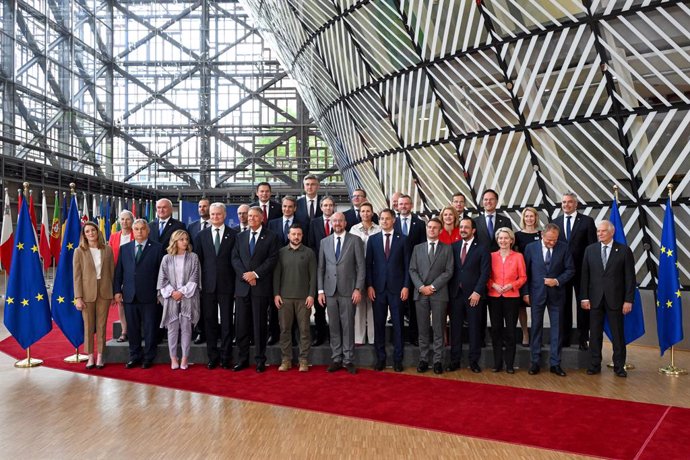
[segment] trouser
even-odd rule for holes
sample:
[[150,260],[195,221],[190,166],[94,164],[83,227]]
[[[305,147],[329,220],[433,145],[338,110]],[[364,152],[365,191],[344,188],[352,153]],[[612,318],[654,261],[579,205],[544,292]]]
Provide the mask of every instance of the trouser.
[[333,297],[327,297],[327,305],[329,321],[330,343],[332,351],[332,361],[347,364],[354,362],[354,307],[351,296],[335,296]]
[[372,303],[365,295],[355,309],[355,323],[354,327],[355,341],[356,344],[364,344],[366,340],[371,344],[375,341],[374,332],[374,313]]
[[191,344],[193,326],[190,318],[180,316],[175,320],[167,324],[168,345],[171,358],[177,356],[177,350],[178,344],[181,344],[182,357],[188,357]]
[[85,302],[86,307],[82,311],[82,315],[84,323],[84,350],[86,354],[94,354],[94,333],[96,334],[97,350],[98,354],[103,354],[105,350],[105,344],[106,328],[109,306],[112,299],[105,299],[97,298],[95,302]]
[[239,349],[238,363],[248,363],[249,359],[250,335],[253,335],[254,339],[255,360],[256,364],[265,364],[266,358],[268,308],[268,304],[272,299],[267,296],[256,296],[251,294],[246,296],[236,298],[236,325],[237,345]]
[[311,310],[305,306],[305,299],[284,299],[282,307],[278,311],[280,326],[280,345],[282,357],[282,361],[292,361],[292,335],[293,323],[295,319],[299,330],[299,358],[300,362],[307,361],[311,345],[310,328],[310,318]]
[[[209,360],[215,362],[219,360],[228,363],[232,360],[232,342],[234,333],[232,307],[233,307],[233,294],[202,293],[201,300],[203,319],[205,326],[207,355]],[[218,345],[219,331],[220,333],[220,349]],[[220,326],[218,322],[220,312]]]
[[474,307],[470,306],[468,296],[461,289],[458,296],[451,299],[450,306],[450,329],[451,355],[450,359],[452,363],[460,363],[462,355],[462,344],[467,341],[463,326],[464,321],[468,320],[469,352],[469,362],[477,365],[481,354],[481,313],[486,310],[485,301],[480,300],[479,304]]
[[561,364],[561,347],[560,320],[561,314],[564,308],[563,304],[550,302],[540,305],[532,304],[531,309],[532,337],[530,341],[531,363],[539,365],[541,360],[541,351],[543,332],[544,311],[548,310],[550,325],[550,366],[556,366]]
[[[160,305],[156,303],[145,304],[139,303],[130,303],[125,305],[125,312],[128,324],[129,350],[129,357],[130,361],[136,361],[153,362],[156,356],[158,340],[158,334],[160,321],[159,316]],[[142,350],[142,330],[143,332],[144,347]]]
[[[507,369],[513,368],[516,350],[516,340],[515,335],[519,309],[521,305],[521,299],[517,297],[513,298],[505,297],[489,297],[489,310],[491,321],[491,330],[492,344],[494,359],[494,368],[502,369],[504,361]],[[502,349],[505,344],[505,350]]]
[[438,363],[442,362],[443,349],[444,345],[443,329],[445,324],[447,301],[441,301],[431,300],[426,296],[421,296],[415,301],[418,330],[418,335],[420,355],[420,361],[429,362],[428,358],[430,350],[430,343],[429,330],[432,329],[433,335],[433,363]]
[[386,324],[389,307],[390,310],[393,328],[394,362],[402,362],[403,358],[403,315],[400,297],[400,293],[394,293],[385,291],[376,295],[373,308],[374,312],[375,348],[377,356],[377,360],[385,362],[386,358],[385,342],[386,328]]
[[591,359],[591,367],[598,369],[601,367],[603,334],[604,315],[607,316],[611,334],[611,340],[613,348],[613,362],[615,371],[624,369],[626,358],[626,347],[624,333],[624,316],[621,309],[612,309],[603,298],[601,302],[597,307],[592,306],[590,311],[591,327],[591,337],[590,341]]

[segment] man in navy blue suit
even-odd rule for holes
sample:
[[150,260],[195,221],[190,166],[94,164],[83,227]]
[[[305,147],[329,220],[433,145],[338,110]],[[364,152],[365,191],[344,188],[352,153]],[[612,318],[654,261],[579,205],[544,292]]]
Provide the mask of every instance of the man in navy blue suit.
[[[156,288],[159,269],[164,253],[162,245],[149,239],[149,227],[145,219],[137,219],[133,224],[132,229],[135,240],[122,246],[115,271],[113,288],[116,302],[124,302],[125,313],[128,326],[129,344],[129,359],[125,367],[129,369],[139,365],[146,370],[151,367],[156,355],[157,339],[160,306],[157,302],[157,292]],[[145,348],[142,352],[142,324],[143,328]]]
[[200,231],[205,229],[210,226],[209,218],[210,218],[209,214],[210,200],[207,198],[201,198],[198,203],[198,211],[199,219],[189,224],[188,229],[187,229],[190,236],[191,241],[193,242]]
[[282,216],[281,207],[279,203],[272,199],[272,190],[270,184],[267,182],[262,182],[257,185],[256,192],[258,200],[249,205],[251,207],[258,206],[262,211],[263,220],[261,224],[267,225],[269,221]]
[[550,372],[560,376],[567,376],[561,366],[561,345],[560,322],[565,306],[566,295],[565,290],[575,273],[575,269],[572,256],[566,243],[559,240],[559,226],[549,222],[542,233],[540,242],[534,242],[527,245],[524,254],[528,281],[522,288],[523,299],[526,304],[531,306],[531,322],[532,326],[530,342],[531,360],[531,366],[528,372],[531,376],[540,372],[540,366],[544,312],[548,309],[550,324]]
[[172,202],[166,198],[161,198],[156,203],[156,208],[157,218],[149,223],[149,233],[148,238],[152,241],[158,242],[162,245],[164,253],[166,251],[172,234],[177,230],[186,230],[186,226],[178,220],[172,217],[173,211]]
[[232,370],[241,371],[249,366],[249,349],[250,333],[254,336],[256,372],[265,372],[266,363],[267,321],[268,310],[272,303],[273,295],[273,271],[278,259],[280,244],[276,235],[262,225],[263,213],[260,207],[253,207],[249,209],[248,219],[249,229],[238,234],[232,254],[232,264],[235,271],[236,323],[237,345],[239,349],[239,358]]
[[[322,212],[320,206],[320,199],[318,192],[320,185],[319,181],[316,175],[310,174],[303,178],[303,184],[305,195],[300,197],[297,199],[295,215],[299,221],[308,223],[313,219],[322,216]],[[307,235],[305,227],[304,236],[305,241]]]
[[403,315],[401,303],[409,298],[409,270],[410,248],[406,237],[394,229],[395,215],[391,209],[385,209],[380,212],[379,221],[382,231],[371,236],[368,240],[366,254],[366,283],[368,287],[368,297],[373,302],[375,337],[375,348],[377,356],[375,370],[382,371],[385,367],[386,362],[385,339],[385,329],[389,306],[393,324],[394,362],[393,368],[397,372],[403,372],[403,348]]
[[464,339],[463,323],[467,319],[469,336],[469,359],[470,369],[475,373],[481,372],[479,361],[481,353],[481,319],[482,307],[485,301],[486,285],[490,275],[491,267],[491,258],[489,249],[476,238],[476,222],[468,217],[460,219],[459,229],[461,240],[452,244],[454,260],[453,278],[449,284],[450,294],[450,319],[451,359],[447,371],[459,370],[461,364],[462,346]]
[[[359,215],[359,206],[367,200],[367,194],[365,190],[360,188],[356,188],[352,193],[351,202],[353,207],[343,213],[345,217],[346,221],[346,231],[350,232],[351,227],[361,222],[361,218]],[[378,216],[375,212],[372,221],[378,224]]]

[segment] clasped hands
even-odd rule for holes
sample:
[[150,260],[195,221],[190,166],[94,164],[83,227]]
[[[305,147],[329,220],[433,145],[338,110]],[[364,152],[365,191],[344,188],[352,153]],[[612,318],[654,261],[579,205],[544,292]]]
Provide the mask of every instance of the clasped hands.
[[246,282],[251,286],[256,286],[256,281],[257,277],[255,273],[253,271],[251,272],[247,272],[243,273],[242,278],[245,282]]
[[492,283],[492,289],[493,289],[499,293],[502,294],[512,290],[513,288],[512,284],[500,285],[496,283]]

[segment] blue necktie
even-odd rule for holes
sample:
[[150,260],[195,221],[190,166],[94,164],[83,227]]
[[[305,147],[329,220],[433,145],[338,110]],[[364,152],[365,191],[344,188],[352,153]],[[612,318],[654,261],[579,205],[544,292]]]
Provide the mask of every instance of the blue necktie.
[[488,218],[488,222],[487,226],[489,235],[492,240],[494,237],[494,230],[493,215],[489,215]]
[[161,236],[164,231],[165,227],[165,221],[161,221],[160,223],[159,221],[159,236]]
[[285,220],[284,229],[284,241],[288,241],[288,237],[290,226],[290,222],[289,220]]
[[406,236],[408,236],[408,228],[407,219],[406,216],[403,220],[402,233]]
[[566,241],[569,241],[571,234],[571,217],[573,216],[567,216],[566,219],[567,223],[566,224]]
[[253,255],[255,251],[256,241],[256,233],[258,232],[252,232],[252,236],[250,240],[249,246],[250,256],[254,256]]
[[335,252],[336,261],[338,261],[340,257],[341,249],[341,237],[337,237],[337,242]]
[[551,260],[552,256],[551,250],[552,249],[548,248],[547,249],[546,255],[544,260],[546,268],[549,269],[550,267]]

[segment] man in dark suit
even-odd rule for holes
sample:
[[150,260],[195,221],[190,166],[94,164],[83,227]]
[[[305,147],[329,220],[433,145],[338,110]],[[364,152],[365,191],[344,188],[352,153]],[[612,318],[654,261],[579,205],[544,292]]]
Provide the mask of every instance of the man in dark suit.
[[579,350],[587,350],[589,335],[589,313],[580,307],[582,298],[580,290],[582,268],[584,253],[586,248],[597,241],[596,227],[592,218],[577,212],[578,200],[574,193],[568,192],[563,195],[561,206],[563,213],[552,221],[560,228],[559,239],[566,242],[573,258],[575,269],[575,276],[565,285],[565,305],[564,314],[561,322],[562,346],[569,347],[573,321],[573,290],[574,288],[576,302],[578,338]]
[[188,232],[190,235],[192,243],[200,231],[205,229],[210,226],[209,219],[209,212],[210,200],[206,198],[201,198],[198,203],[198,209],[199,219],[191,223],[188,227]]
[[437,374],[443,373],[442,357],[443,349],[443,331],[446,315],[446,307],[448,300],[448,284],[453,274],[453,256],[451,247],[439,242],[438,238],[443,224],[438,218],[432,218],[427,224],[427,242],[414,247],[409,267],[410,278],[414,288],[414,299],[417,312],[420,357],[417,372],[426,372],[429,368],[428,362],[429,348],[429,328],[433,328],[433,371]]
[[171,201],[165,197],[156,202],[156,208],[157,218],[149,223],[149,240],[161,243],[164,253],[167,249],[172,233],[177,230],[186,230],[186,226],[178,220],[172,217],[173,210]]
[[256,372],[264,372],[266,364],[267,322],[268,310],[272,302],[273,294],[272,280],[274,268],[277,262],[280,244],[276,235],[262,225],[263,213],[260,207],[251,207],[248,216],[249,230],[238,234],[232,253],[232,264],[235,271],[236,321],[237,344],[239,349],[239,358],[232,370],[239,371],[249,367],[249,345],[250,329],[253,325]]
[[[132,227],[134,241],[126,244],[121,247],[115,271],[113,288],[116,301],[124,304],[126,318],[128,326],[129,346],[129,359],[125,367],[129,369],[139,365],[146,369],[150,368],[156,356],[157,346],[157,333],[160,322],[159,315],[160,307],[157,302],[157,292],[156,288],[159,269],[164,253],[162,245],[149,239],[149,227],[145,219],[136,219]],[[142,353],[142,325],[143,327],[145,348]]]
[[597,225],[597,237],[599,241],[587,247],[583,259],[581,281],[582,307],[590,312],[591,342],[590,340],[591,364],[587,371],[588,376],[601,372],[604,315],[608,318],[612,338],[614,373],[619,377],[626,377],[627,373],[624,367],[626,360],[626,347],[624,335],[624,316],[632,311],[636,285],[634,259],[630,248],[613,240],[615,229],[611,222],[604,220]]
[[466,210],[465,206],[466,202],[466,198],[464,194],[460,192],[456,192],[452,197],[451,205],[455,208],[460,220],[466,217],[470,217],[470,213]]
[[[307,246],[313,250],[318,260],[321,241],[332,233],[332,227],[330,221],[335,209],[335,203],[333,197],[326,196],[321,199],[321,204],[322,216],[313,219],[309,226],[307,241]],[[315,347],[323,344],[329,334],[325,308],[317,303],[314,307],[315,335],[311,345]]]
[[395,219],[394,212],[390,209],[383,209],[380,214],[380,220],[381,232],[370,236],[366,248],[366,283],[368,287],[367,294],[369,298],[373,303],[375,336],[374,344],[377,356],[375,370],[382,371],[386,364],[385,338],[386,334],[385,330],[389,307],[393,325],[394,361],[393,367],[396,372],[403,372],[403,318],[402,303],[408,299],[409,293],[409,269],[410,249],[407,238],[395,229]]
[[566,243],[559,240],[559,229],[557,225],[550,223],[545,226],[541,236],[541,241],[528,244],[525,249],[524,256],[528,281],[522,288],[523,299],[526,304],[531,306],[531,336],[530,340],[531,366],[528,372],[531,376],[539,373],[540,367],[544,312],[548,309],[551,330],[550,335],[550,372],[560,376],[566,376],[565,372],[561,367],[561,349],[560,320],[565,304],[565,287],[575,273],[572,257]]
[[[367,196],[366,191],[360,188],[356,188],[352,193],[351,198],[352,208],[344,212],[344,214],[346,221],[346,229],[349,233],[351,227],[361,222],[361,218],[359,215],[359,207],[362,203],[366,201]],[[378,216],[375,212],[372,219],[373,222],[378,224]]]
[[239,233],[244,231],[248,229],[248,212],[250,208],[248,204],[243,204],[238,207],[237,212],[238,219],[239,225],[232,227],[235,231]]
[[464,339],[463,323],[467,320],[469,336],[469,359],[470,369],[475,373],[482,372],[479,363],[481,351],[481,311],[482,305],[485,301],[486,287],[491,271],[491,258],[488,248],[484,245],[479,243],[476,237],[476,224],[471,218],[464,218],[460,220],[459,230],[462,240],[456,242],[452,245],[454,264],[453,278],[449,284],[450,308],[451,360],[447,370],[452,371],[459,369],[461,364],[462,346]]
[[[194,244],[194,250],[199,259],[201,270],[201,315],[207,340],[208,369],[214,369],[220,364],[223,369],[231,369],[232,354],[233,326],[233,308],[235,288],[235,273],[231,261],[231,257],[235,242],[237,232],[225,225],[226,209],[224,203],[213,203],[210,207],[210,227],[200,232]],[[220,311],[220,336],[221,344],[218,348],[219,329],[218,317]]]
[[[305,195],[298,198],[296,204],[296,209],[295,214],[298,220],[298,221],[308,223],[313,219],[322,215],[322,212],[320,208],[320,199],[318,192],[320,185],[319,181],[316,175],[310,174],[303,178],[303,184]],[[304,236],[306,241],[306,227],[303,227],[305,230]]]
[[[418,217],[412,214],[412,201],[411,196],[397,192],[398,194],[397,206],[398,216],[395,222],[395,231],[407,237],[408,246],[412,249],[417,245],[426,241],[426,224]],[[416,315],[416,309],[412,300],[409,298],[402,302],[402,309],[404,314],[406,314],[409,320],[407,334],[407,339],[413,346],[418,346],[417,322]]]
[[281,207],[279,203],[271,199],[272,193],[270,184],[267,182],[261,182],[257,185],[256,192],[258,201],[253,202],[249,207],[259,207],[262,211],[263,220],[262,221],[262,225],[267,225],[269,221],[282,216]]

